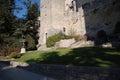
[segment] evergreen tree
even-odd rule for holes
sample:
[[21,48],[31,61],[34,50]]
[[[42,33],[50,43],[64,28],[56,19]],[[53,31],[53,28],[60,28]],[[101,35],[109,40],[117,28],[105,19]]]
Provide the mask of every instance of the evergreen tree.
[[13,11],[15,7],[15,5],[14,0],[0,0],[0,33],[4,33],[8,35],[9,35],[13,32],[14,28],[13,24],[14,24],[15,17],[13,13]]
[[1,40],[0,41],[1,45],[5,43],[8,43],[10,39],[9,36],[10,38],[15,29],[13,25],[14,25],[15,17],[13,13],[14,8],[15,10],[15,5],[14,0],[0,0],[0,36]]
[[[25,16],[26,18],[25,17],[25,22],[23,26],[24,27],[23,34],[24,34],[26,38],[27,48],[30,49],[36,49],[37,42],[37,38],[38,39],[36,35],[37,35],[37,31],[38,27],[35,25],[39,16],[39,10],[38,3],[34,2],[36,3],[32,3],[32,1],[30,0],[26,0],[28,1],[24,1],[23,4],[26,6],[27,12]],[[30,42],[31,41],[33,42]],[[30,45],[32,46],[29,46]]]
[[[0,49],[0,55],[2,53],[4,55],[8,55],[15,50],[12,49],[19,47],[21,45],[18,43],[19,41],[17,37],[13,35],[16,29],[17,29],[16,24],[18,25],[16,22],[17,19],[16,18],[14,14],[15,13],[13,13],[16,8],[15,5],[14,0],[0,0],[0,47],[1,51]],[[17,51],[16,49],[15,51]]]

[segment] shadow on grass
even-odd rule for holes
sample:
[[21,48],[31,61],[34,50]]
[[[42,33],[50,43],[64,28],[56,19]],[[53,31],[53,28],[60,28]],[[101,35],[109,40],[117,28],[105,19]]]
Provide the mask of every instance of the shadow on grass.
[[83,48],[79,48],[73,49],[65,54],[63,55],[59,55],[59,53],[60,52],[56,51],[45,53],[39,56],[42,56],[42,60],[41,58],[39,58],[35,60],[32,59],[27,61],[28,62],[33,62],[43,64],[57,64],[68,65],[83,66],[89,66],[104,67],[120,67],[120,50],[117,48],[112,49],[108,48],[104,48],[103,50],[103,48],[93,47],[87,47]]

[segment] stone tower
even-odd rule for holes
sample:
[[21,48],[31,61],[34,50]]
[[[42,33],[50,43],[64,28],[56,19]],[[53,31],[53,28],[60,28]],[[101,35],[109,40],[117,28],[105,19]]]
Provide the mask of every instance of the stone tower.
[[[41,47],[44,47],[45,47],[47,37],[48,37],[57,33],[63,33],[64,31],[63,29],[65,29],[65,33],[67,35],[83,35],[87,34],[89,36],[94,37],[99,30],[104,29],[109,35],[112,31],[113,29],[112,25],[113,27],[118,20],[119,22],[120,16],[120,11],[116,10],[119,6],[119,0],[41,0],[40,5],[40,22],[39,35],[38,45],[38,50],[42,49]],[[39,47],[39,45],[42,46],[40,47]],[[113,4],[114,2],[114,6]]]

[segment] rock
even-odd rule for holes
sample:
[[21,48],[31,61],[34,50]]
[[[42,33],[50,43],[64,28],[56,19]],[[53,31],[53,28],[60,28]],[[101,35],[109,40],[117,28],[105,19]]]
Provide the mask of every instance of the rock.
[[75,44],[75,39],[73,38],[74,39],[69,39],[61,40],[55,44],[55,48],[69,48],[74,42]]
[[46,44],[42,45],[37,49],[38,51],[41,50],[50,50],[55,48],[53,47],[46,47]]
[[37,49],[40,50],[45,50],[47,48],[46,45],[46,44],[42,45]]
[[85,47],[94,46],[94,42],[92,41],[79,41],[71,45],[71,49],[72,48]]
[[112,46],[112,44],[110,43],[105,43],[107,44],[102,44],[102,47],[105,48],[111,48]]
[[25,67],[29,65],[28,63],[20,62],[10,62],[10,65],[14,67],[20,66]]

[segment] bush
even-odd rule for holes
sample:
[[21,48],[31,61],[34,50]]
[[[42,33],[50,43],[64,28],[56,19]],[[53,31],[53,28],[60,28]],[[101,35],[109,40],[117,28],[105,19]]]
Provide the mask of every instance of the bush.
[[36,46],[35,41],[33,37],[29,35],[26,35],[26,46],[28,50],[30,49],[34,49]]
[[14,48],[5,46],[0,50],[0,54],[3,56],[8,56],[9,55],[13,52],[19,53],[20,52],[20,48]]
[[69,36],[65,36],[61,34],[55,34],[55,35],[48,37],[46,43],[47,47],[51,47],[55,45],[55,43],[61,40],[62,39],[69,39],[73,37]]
[[17,58],[18,54],[16,52],[12,52],[9,56],[11,58]]

